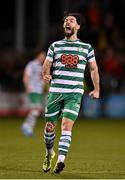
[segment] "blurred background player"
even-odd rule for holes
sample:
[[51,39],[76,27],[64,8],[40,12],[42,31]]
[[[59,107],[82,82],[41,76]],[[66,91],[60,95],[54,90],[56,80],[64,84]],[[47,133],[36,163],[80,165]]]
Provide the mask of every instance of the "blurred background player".
[[44,93],[43,95],[44,87],[44,82],[43,82],[41,74],[42,70],[42,66],[45,59],[46,54],[45,53],[43,50],[37,50],[35,59],[34,59],[27,64],[24,71],[23,80],[26,92],[28,96],[30,104],[30,110],[26,118],[21,127],[21,129],[24,135],[28,136],[32,136],[33,134],[34,129],[38,116],[39,118],[40,113],[44,112]]

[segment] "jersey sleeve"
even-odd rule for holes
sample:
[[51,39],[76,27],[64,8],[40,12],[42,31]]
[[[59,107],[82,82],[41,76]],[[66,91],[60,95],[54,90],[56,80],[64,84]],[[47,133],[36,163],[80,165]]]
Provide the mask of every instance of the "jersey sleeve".
[[94,50],[90,44],[88,51],[87,60],[89,62],[95,61],[96,59],[95,60],[95,55]]
[[47,59],[51,62],[53,62],[54,56],[54,43],[52,44],[51,45],[48,50],[46,59]]
[[31,69],[32,69],[30,64],[31,63],[27,64],[24,70],[25,73],[29,75],[31,74]]

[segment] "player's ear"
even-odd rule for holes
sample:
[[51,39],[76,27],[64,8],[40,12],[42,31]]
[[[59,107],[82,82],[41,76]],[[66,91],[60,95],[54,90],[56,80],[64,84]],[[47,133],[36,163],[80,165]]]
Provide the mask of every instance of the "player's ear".
[[80,25],[77,25],[77,30],[81,29],[80,28]]

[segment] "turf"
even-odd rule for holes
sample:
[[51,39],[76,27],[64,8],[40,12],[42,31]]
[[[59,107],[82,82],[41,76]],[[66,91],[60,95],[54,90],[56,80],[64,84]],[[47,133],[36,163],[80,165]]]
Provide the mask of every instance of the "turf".
[[[116,119],[117,120],[105,119],[78,120],[75,125],[73,131],[72,141],[69,153],[65,163],[66,163],[65,169],[60,175],[55,175],[52,169],[49,173],[44,173],[41,169],[44,156],[44,152],[43,131],[44,121],[39,119],[35,131],[35,136],[31,138],[28,138],[22,135],[20,128],[23,119],[15,118],[0,118],[0,179],[58,179],[104,179],[102,178],[112,179],[125,178],[125,121]],[[55,149],[57,153],[57,145],[60,133],[60,123],[58,123],[57,134],[55,145]],[[56,160],[55,158],[54,164]]]

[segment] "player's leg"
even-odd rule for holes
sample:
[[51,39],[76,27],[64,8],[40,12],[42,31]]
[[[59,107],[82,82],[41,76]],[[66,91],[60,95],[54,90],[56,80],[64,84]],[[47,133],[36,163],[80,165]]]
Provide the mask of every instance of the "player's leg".
[[53,149],[55,137],[55,132],[56,122],[58,118],[60,113],[60,109],[61,105],[60,102],[62,98],[61,96],[57,95],[50,94],[48,98],[48,101],[45,115],[46,121],[44,131],[44,140],[46,149],[46,153],[45,158],[43,164],[43,170],[44,172],[48,172],[51,168],[52,161],[53,157],[54,159],[55,153]]
[[46,149],[45,158],[43,164],[43,170],[44,172],[48,172],[51,168],[52,160],[55,156],[55,153],[53,149],[54,145],[55,136],[55,132],[56,122],[46,122],[44,130],[44,140]]
[[30,106],[30,110],[22,126],[22,130],[25,135],[28,136],[32,136],[33,134],[34,129],[37,121],[38,116],[39,118],[40,113],[42,113],[42,104],[41,106],[42,95],[38,93],[31,93],[29,94]]
[[74,123],[77,118],[79,112],[81,101],[81,96],[73,96],[71,95],[67,97],[66,98],[63,111],[63,116],[61,128],[61,136],[59,142],[58,151],[59,149],[58,159],[55,167],[54,170],[55,173],[59,173],[63,170],[65,166],[64,162],[68,152],[71,142],[72,130]]
[[59,150],[58,159],[55,166],[54,171],[55,173],[59,173],[63,170],[65,166],[64,161],[67,155],[71,142],[72,129],[74,122],[74,121],[65,117],[63,117],[62,121],[61,132],[61,136],[59,141],[58,152]]

